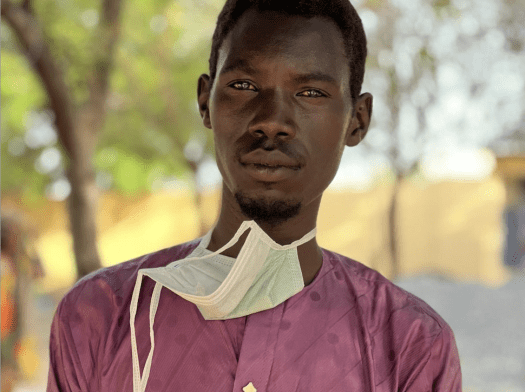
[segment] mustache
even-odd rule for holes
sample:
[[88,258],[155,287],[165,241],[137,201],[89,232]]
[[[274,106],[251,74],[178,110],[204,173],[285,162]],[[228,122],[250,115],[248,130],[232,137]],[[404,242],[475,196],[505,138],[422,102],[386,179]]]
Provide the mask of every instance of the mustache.
[[247,154],[259,149],[270,152],[271,151],[277,150],[300,164],[301,166],[305,164],[305,159],[303,154],[304,148],[295,141],[292,143],[267,137],[257,138],[245,133],[236,143],[236,157],[238,159]]

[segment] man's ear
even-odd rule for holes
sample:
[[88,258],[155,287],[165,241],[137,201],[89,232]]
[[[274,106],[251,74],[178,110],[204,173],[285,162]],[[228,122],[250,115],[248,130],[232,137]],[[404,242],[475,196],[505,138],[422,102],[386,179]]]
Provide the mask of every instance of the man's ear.
[[209,101],[211,85],[209,75],[203,73],[198,80],[198,88],[197,95],[199,110],[204,126],[210,129],[212,129],[209,110]]
[[347,136],[346,145],[352,147],[360,143],[364,138],[368,130],[372,114],[373,96],[369,93],[363,93],[356,101],[353,112],[353,116],[351,120]]

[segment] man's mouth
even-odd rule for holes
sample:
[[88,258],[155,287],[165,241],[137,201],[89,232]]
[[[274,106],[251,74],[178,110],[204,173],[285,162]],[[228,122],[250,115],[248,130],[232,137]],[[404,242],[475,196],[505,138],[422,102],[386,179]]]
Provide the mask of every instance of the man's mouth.
[[274,183],[289,179],[294,176],[300,171],[300,167],[294,167],[279,165],[273,165],[254,163],[250,163],[248,164],[242,164],[242,166],[250,176],[254,179],[259,182]]
[[240,160],[241,164],[246,165],[252,165],[259,169],[267,169],[271,170],[281,168],[285,168],[290,169],[297,170],[301,167],[300,163],[281,152],[277,150],[270,151],[266,151],[261,149],[258,149],[248,154],[244,155]]
[[252,164],[248,164],[260,170],[273,170],[281,168],[285,168],[295,170],[299,170],[299,168],[298,166],[294,166],[276,165],[278,164],[273,165],[258,163],[254,163]]

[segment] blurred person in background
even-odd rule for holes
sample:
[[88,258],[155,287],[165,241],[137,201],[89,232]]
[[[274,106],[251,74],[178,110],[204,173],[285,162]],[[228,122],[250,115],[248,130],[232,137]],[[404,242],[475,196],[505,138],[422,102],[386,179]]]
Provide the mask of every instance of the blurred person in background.
[[358,145],[367,133],[372,112],[372,95],[361,92],[366,54],[366,38],[359,15],[347,0],[267,1],[228,0],[219,16],[212,44],[209,75],[203,73],[198,80],[198,102],[203,124],[214,132],[217,163],[223,177],[222,202],[218,222],[204,237],[98,271],[81,279],[59,304],[51,329],[48,391],[241,391],[245,392],[282,391],[461,391],[461,370],[453,333],[447,323],[426,303],[398,287],[377,272],[352,259],[318,247],[316,240],[316,222],[322,195],[335,176],[344,148]]
[[24,225],[19,215],[11,214],[2,214],[1,221],[1,352],[1,377],[2,391],[10,391],[16,382],[23,377],[19,364],[19,357],[23,351],[22,340],[26,332],[23,326],[29,321],[24,319],[27,315],[26,309],[29,299],[31,280],[43,277],[43,270],[41,264],[32,249],[29,231]]

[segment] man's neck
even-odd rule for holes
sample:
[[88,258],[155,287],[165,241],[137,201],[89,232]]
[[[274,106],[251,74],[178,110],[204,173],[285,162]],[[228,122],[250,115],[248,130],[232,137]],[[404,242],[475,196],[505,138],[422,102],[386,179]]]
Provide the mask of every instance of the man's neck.
[[[298,240],[315,228],[318,209],[321,200],[311,203],[296,217],[290,219],[279,225],[269,225],[262,223],[258,223],[265,233],[277,243],[281,245],[286,245]],[[216,251],[226,244],[235,234],[243,221],[250,220],[242,214],[238,206],[234,200],[227,201],[223,193],[223,198],[221,206],[221,210],[217,224],[213,230],[210,242],[207,248],[211,251]],[[301,245],[297,248],[300,265],[304,280],[305,286],[309,284],[319,270],[322,264],[322,252],[317,243],[316,238],[313,239]],[[223,255],[236,258],[245,242],[249,231],[242,235],[237,243],[222,253]]]

